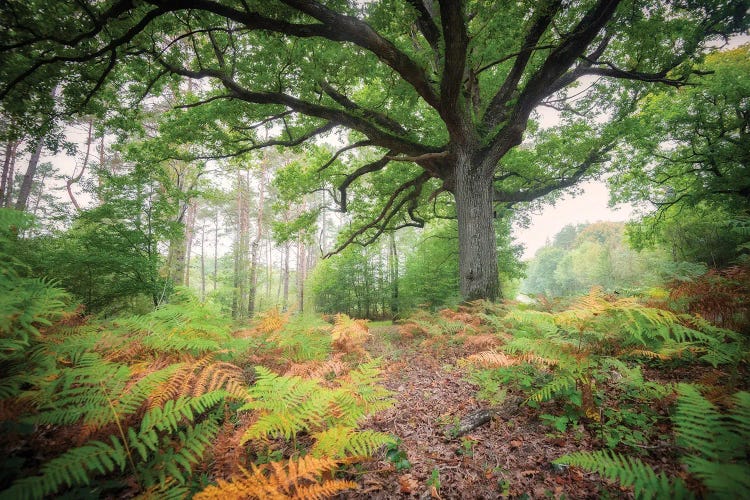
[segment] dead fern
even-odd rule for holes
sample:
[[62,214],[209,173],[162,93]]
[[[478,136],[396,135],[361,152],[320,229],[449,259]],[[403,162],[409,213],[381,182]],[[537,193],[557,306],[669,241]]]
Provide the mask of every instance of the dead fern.
[[264,335],[271,335],[280,332],[289,321],[289,313],[282,313],[276,308],[272,308],[259,315],[260,319],[259,323],[255,326],[254,331]]
[[219,479],[216,486],[210,486],[194,496],[196,500],[223,500],[227,498],[262,499],[316,499],[329,498],[340,492],[359,487],[354,482],[336,479],[323,479],[325,475],[330,475],[343,462],[329,458],[317,458],[310,455],[296,459],[291,459],[287,462],[275,462],[258,466],[252,465],[250,470],[242,469],[240,474],[227,481]]
[[355,354],[359,357],[364,358],[368,356],[367,352],[363,346],[370,336],[367,320],[353,319],[344,314],[336,314],[335,319],[334,326],[331,332],[333,343],[333,347],[335,351],[347,354]]
[[465,361],[473,365],[485,368],[492,368],[512,366],[519,364],[519,359],[508,355],[504,353],[492,350],[488,350],[466,357]]
[[149,404],[150,408],[162,406],[166,401],[188,395],[196,397],[215,390],[222,389],[238,400],[248,400],[247,385],[245,384],[243,371],[240,367],[226,362],[216,362],[211,354],[197,359],[183,363],[176,372],[150,399]]

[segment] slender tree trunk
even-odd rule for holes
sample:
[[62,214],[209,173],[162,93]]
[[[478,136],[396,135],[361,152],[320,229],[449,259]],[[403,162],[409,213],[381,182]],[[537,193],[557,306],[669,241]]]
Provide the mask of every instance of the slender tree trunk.
[[33,215],[36,216],[43,194],[44,190],[44,181],[45,183],[47,173],[43,172],[38,184],[36,191],[36,195],[34,205],[32,212]]
[[289,289],[289,281],[290,271],[289,266],[290,262],[290,245],[287,241],[284,245],[284,252],[283,275],[282,277],[283,285],[282,310],[285,311],[288,309]]
[[8,173],[7,182],[7,187],[5,193],[4,207],[9,208],[12,206],[12,197],[14,188],[15,178],[15,166],[17,158],[17,152],[20,142],[16,142],[11,159]]
[[15,161],[16,152],[19,141],[9,141],[6,145],[2,171],[2,175],[0,178],[0,206],[8,206],[8,202],[6,199],[6,191],[8,194],[8,198],[10,195],[10,191],[9,187],[12,183],[13,168]]
[[186,217],[185,230],[185,246],[184,271],[184,275],[183,282],[185,286],[190,286],[190,273],[192,254],[192,250],[195,234],[195,224],[197,215],[198,207],[196,200],[192,200],[189,205]]
[[297,295],[299,312],[304,313],[304,286],[306,270],[306,248],[304,242],[303,234],[298,235],[297,261]]
[[79,182],[87,167],[90,155],[93,138],[92,134],[93,128],[93,119],[89,119],[88,125],[87,146],[82,166],[80,171],[76,176],[75,169],[71,178],[66,180],[66,188],[70,199],[76,210],[80,212],[81,208],[74,195],[72,189],[72,185]]
[[213,290],[215,293],[217,289],[218,275],[218,245],[219,223],[219,213],[217,209],[215,216],[214,246],[214,251],[213,258],[214,256],[213,269]]
[[206,289],[205,256],[205,220],[204,220],[201,227],[201,252],[200,259],[201,293],[201,301],[205,301],[206,293]]
[[266,285],[265,294],[270,301],[271,293],[272,266],[273,265],[272,256],[272,245],[271,238],[267,238],[266,241],[267,263],[266,274]]
[[257,215],[256,221],[257,227],[256,235],[251,245],[251,265],[249,285],[248,314],[249,318],[253,316],[255,309],[255,304],[257,292],[257,275],[259,247],[261,243],[263,235],[263,220],[264,198],[266,167],[264,158],[261,163],[261,167],[259,187]]
[[28,201],[31,191],[39,160],[44,147],[44,137],[40,137],[37,141],[31,156],[26,173],[24,176],[19,192],[15,207],[18,210],[25,210],[27,206]]
[[493,169],[474,158],[468,152],[460,150],[457,153],[455,197],[458,222],[460,291],[463,298],[468,301],[482,298],[490,300],[494,300],[500,297],[494,218],[493,197]]
[[393,318],[397,318],[399,311],[399,307],[398,303],[399,299],[399,262],[396,244],[395,235],[392,231],[389,236],[389,266],[391,286],[391,302],[390,307]]

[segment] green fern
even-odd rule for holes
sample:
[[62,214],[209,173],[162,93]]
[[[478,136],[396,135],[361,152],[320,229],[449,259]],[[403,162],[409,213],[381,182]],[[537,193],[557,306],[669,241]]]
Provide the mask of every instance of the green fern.
[[396,444],[396,439],[392,436],[385,433],[368,430],[359,431],[352,427],[336,426],[314,434],[315,443],[310,452],[315,457],[328,457],[336,459],[342,459],[348,457],[370,457],[381,447]]
[[721,413],[717,407],[702,396],[695,386],[681,383],[678,387],[679,400],[673,419],[678,444],[684,447],[689,454],[682,459],[691,474],[700,479],[709,490],[718,498],[737,498],[750,496],[750,456],[748,452],[747,444],[750,440],[750,393],[740,392],[734,395],[732,399],[734,406],[729,413]]
[[554,395],[566,390],[575,388],[579,379],[578,377],[567,375],[561,375],[556,377],[541,388],[528,397],[527,401],[543,402],[552,399]]
[[692,498],[684,483],[678,479],[671,481],[663,472],[657,475],[651,467],[636,458],[622,456],[618,453],[602,450],[590,452],[577,452],[566,455],[555,460],[555,464],[576,466],[597,473],[610,480],[619,482],[623,487],[632,487],[636,498],[646,499],[657,498],[669,499]]
[[187,425],[184,430],[180,430],[176,435],[167,435],[161,439],[158,448],[158,452],[154,454],[153,459],[141,463],[139,467],[139,476],[143,478],[145,485],[168,484],[170,477],[180,484],[186,484],[194,465],[199,464],[204,455],[206,450],[212,443],[219,431],[217,416],[213,415],[196,425]]
[[119,440],[112,436],[111,445],[98,441],[91,441],[83,446],[69,450],[58,457],[44,464],[40,469],[41,475],[29,477],[16,481],[10,488],[0,493],[0,498],[9,500],[31,498],[36,499],[55,493],[63,486],[68,487],[90,483],[90,475],[111,473],[117,470],[122,471],[126,468],[127,453]]
[[258,420],[246,431],[242,439],[243,443],[251,439],[271,437],[283,437],[291,440],[301,431],[316,432],[337,426],[354,427],[364,417],[390,406],[389,392],[378,383],[380,375],[376,362],[369,362],[350,372],[347,377],[339,381],[339,386],[331,388],[323,386],[319,380],[305,379],[295,376],[280,376],[263,367],[256,367],[258,375],[255,385],[251,387],[249,391],[252,401],[244,405],[240,410],[254,410],[259,412]]

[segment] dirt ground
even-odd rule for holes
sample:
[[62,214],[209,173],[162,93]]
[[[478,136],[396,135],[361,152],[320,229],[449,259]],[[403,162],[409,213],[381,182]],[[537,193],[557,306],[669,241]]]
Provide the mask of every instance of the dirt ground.
[[[509,393],[497,414],[487,423],[460,437],[453,437],[458,422],[468,414],[490,407],[488,403],[475,399],[477,387],[465,379],[463,369],[457,365],[458,358],[468,355],[463,346],[454,346],[437,349],[418,349],[410,342],[396,343],[385,340],[393,327],[374,327],[367,348],[372,355],[383,359],[386,387],[394,393],[396,405],[372,418],[363,427],[397,435],[402,440],[397,451],[403,451],[411,466],[398,471],[383,451],[375,461],[364,465],[355,479],[360,483],[360,490],[345,495],[341,498],[431,498],[454,499],[533,498],[600,498],[605,493],[601,478],[576,470],[553,465],[552,461],[564,454],[579,450],[592,448],[590,435],[583,427],[565,436],[555,435],[548,426],[542,424],[532,409],[520,404],[521,396]],[[607,489],[610,496],[620,497],[628,494],[610,485]]]

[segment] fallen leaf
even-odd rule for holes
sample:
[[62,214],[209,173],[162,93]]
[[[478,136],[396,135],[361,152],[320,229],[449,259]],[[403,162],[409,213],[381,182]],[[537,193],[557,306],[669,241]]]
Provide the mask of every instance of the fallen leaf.
[[511,448],[518,448],[522,446],[523,445],[523,441],[519,440],[514,440],[510,441]]
[[536,474],[537,474],[541,471],[537,470],[526,470],[519,473],[523,476],[530,476]]
[[406,474],[399,477],[400,492],[407,494],[413,493],[411,492],[418,487],[418,483],[411,474]]

